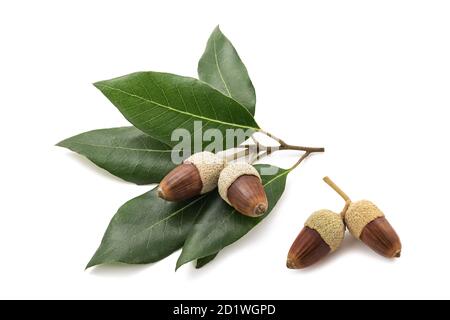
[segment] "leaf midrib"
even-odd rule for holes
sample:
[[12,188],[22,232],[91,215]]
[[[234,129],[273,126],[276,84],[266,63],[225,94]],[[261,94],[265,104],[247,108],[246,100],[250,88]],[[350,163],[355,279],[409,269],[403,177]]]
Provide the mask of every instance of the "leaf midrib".
[[230,97],[234,99],[231,93],[223,76],[219,65],[217,53],[216,46],[216,38],[214,35],[213,40],[213,44],[215,61],[218,72],[221,79],[227,92]]
[[[152,230],[152,229],[158,225],[171,219],[175,216],[177,215],[184,210],[188,208],[202,199],[207,195],[205,194],[196,199],[185,206],[179,209],[172,213],[168,216],[163,219],[158,221],[150,226],[135,234],[130,237],[134,239],[138,236],[143,233],[147,233]],[[95,265],[101,264],[106,262],[106,260],[99,263],[97,263],[90,265],[94,258],[97,257],[97,252],[88,264],[87,268],[88,268]],[[123,241],[119,240],[116,240],[112,242],[114,242],[118,243],[118,246],[122,248],[126,246]],[[112,260],[118,262],[128,263],[128,261],[127,260],[117,259]],[[99,256],[105,256],[107,251],[103,251]],[[105,250],[110,250],[112,249],[111,245],[110,247]]]
[[191,117],[201,119],[207,121],[218,123],[223,125],[236,127],[249,129],[258,130],[259,128],[232,123],[206,117],[194,114],[171,107],[157,102],[143,97],[126,91],[121,89],[117,88],[101,83],[96,83],[96,86],[102,86],[111,90],[114,90],[135,98],[140,99],[146,102],[156,105],[174,112],[190,116]]
[[145,232],[147,232],[153,229],[153,228],[161,223],[162,223],[169,220],[184,210],[196,203],[202,199],[206,196],[206,193],[195,200],[191,202],[185,206],[179,209],[172,213],[168,216],[163,219],[156,222],[150,226],[145,228],[139,232],[134,235],[132,235],[132,238],[136,238],[139,235]]
[[129,151],[148,152],[171,152],[174,150],[170,150],[146,149],[142,149],[125,147],[117,146],[110,146],[106,145],[92,144],[74,141],[72,141],[72,143],[81,145],[86,146],[103,148],[116,149],[126,150]]
[[274,181],[285,175],[287,175],[290,171],[291,170],[286,170],[284,171],[280,174],[276,176],[267,182],[263,185],[264,187],[270,184]]
[[[285,170],[280,174],[276,176],[264,184],[262,185],[265,187],[282,177],[290,172],[289,170]],[[238,212],[234,209],[228,213],[228,215],[222,220],[222,224],[223,222],[231,217],[233,213]],[[207,234],[206,239],[209,239],[210,236],[213,232],[213,230],[212,230]],[[196,258],[194,259],[200,259],[216,253],[210,253],[212,254],[208,254],[202,257]],[[195,260],[193,259],[182,263],[184,264],[189,262],[190,261]]]

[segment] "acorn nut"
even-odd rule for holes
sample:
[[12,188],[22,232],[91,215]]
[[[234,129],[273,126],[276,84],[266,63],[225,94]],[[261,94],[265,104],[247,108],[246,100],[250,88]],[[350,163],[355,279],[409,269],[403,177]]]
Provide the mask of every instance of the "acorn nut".
[[158,190],[159,197],[168,201],[183,201],[198,195],[206,193],[216,188],[219,176],[221,171],[225,165],[225,160],[213,153],[205,151],[194,154],[185,160],[184,160],[182,164],[176,167],[165,176],[160,183]]
[[310,266],[336,250],[340,247],[344,238],[345,230],[345,226],[340,215],[329,210],[324,209],[316,212],[311,215],[306,222],[304,227],[293,243],[289,251],[287,259],[287,267],[291,269],[302,269]]
[[247,163],[235,162],[227,165],[220,174],[218,185],[220,196],[229,204],[242,214],[251,217],[257,217],[262,215],[268,210],[268,202],[262,181],[258,172],[253,166]]
[[345,214],[345,221],[351,234],[362,241],[377,253],[388,258],[400,257],[401,253],[401,243],[399,237],[382,212],[376,205],[369,201],[365,200],[361,200],[350,204],[348,209]]
[[347,204],[346,208],[342,214],[349,230],[352,235],[363,242],[377,253],[388,258],[400,257],[402,248],[401,242],[396,232],[385,217],[383,212],[374,204],[370,201],[364,200],[353,202],[350,199],[338,186],[327,177],[323,180],[328,184],[339,194],[343,197]]

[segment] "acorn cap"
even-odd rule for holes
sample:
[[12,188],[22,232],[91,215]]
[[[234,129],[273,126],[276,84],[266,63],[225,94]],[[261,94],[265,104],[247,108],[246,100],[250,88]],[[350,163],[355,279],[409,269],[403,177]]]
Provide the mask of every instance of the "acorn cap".
[[368,224],[376,219],[384,216],[383,212],[374,204],[372,202],[365,200],[355,202],[351,202],[345,214],[345,221],[347,226],[349,230],[352,235],[359,239],[363,230]]
[[338,249],[344,239],[345,229],[344,223],[339,215],[329,210],[318,210],[310,216],[306,222],[304,227],[293,243],[288,254],[287,263],[287,267],[293,269],[300,269],[305,268],[317,262],[330,253]]
[[253,166],[247,163],[239,162],[234,162],[236,163],[231,163],[226,166],[220,173],[218,187],[220,196],[229,204],[232,205],[228,197],[228,190],[231,185],[240,177],[246,175],[253,176],[257,177],[261,184],[262,181],[258,172]]
[[342,213],[341,213],[350,232],[353,236],[359,239],[376,252],[388,258],[400,257],[402,246],[399,238],[395,231],[384,216],[383,212],[372,202],[365,200],[355,202],[351,202],[350,198],[328,177],[324,177],[323,180],[343,198],[347,202]]
[[216,188],[220,174],[223,169],[225,165],[225,160],[212,152],[204,151],[192,155],[183,162],[185,164],[191,164],[195,166],[198,170],[202,184],[200,194],[206,193]]
[[332,252],[339,248],[344,238],[345,230],[345,226],[340,215],[333,212],[329,210],[324,209],[314,212],[308,219],[305,224],[305,226],[317,231],[320,235],[323,240],[327,243],[330,248]]

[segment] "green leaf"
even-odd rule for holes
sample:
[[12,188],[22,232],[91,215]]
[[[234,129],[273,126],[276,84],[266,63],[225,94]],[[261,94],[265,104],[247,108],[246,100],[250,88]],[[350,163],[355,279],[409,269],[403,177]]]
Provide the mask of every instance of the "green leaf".
[[[225,129],[240,129],[253,131],[257,130],[258,126],[250,112],[242,105],[203,82],[195,79],[166,73],[150,72],[138,72],[121,77],[95,83],[96,87],[102,91],[106,96],[134,126],[156,139],[172,146],[176,145],[179,141],[172,141],[171,136],[174,130],[180,128],[185,128],[193,135],[195,130],[201,131],[195,127],[194,121],[200,121],[203,132],[211,128],[218,129],[225,136]],[[203,147],[211,143],[203,141]],[[241,139],[234,143],[243,143]]]
[[205,51],[200,60],[198,66],[198,71],[199,79],[209,84],[223,93],[228,96],[239,102],[249,110],[252,115],[255,113],[255,107],[256,99],[255,90],[249,76],[246,68],[232,44],[225,36],[217,26],[209,38]]
[[100,167],[125,180],[139,184],[147,184],[159,182],[175,165],[171,160],[171,147],[150,137],[134,127],[124,127],[120,128],[103,129],[86,132],[64,140],[56,145],[64,147],[85,156]]
[[[220,30],[218,25],[210,36],[205,50],[198,64],[198,71],[199,79],[207,83],[221,92],[237,101],[246,107],[253,116],[255,112],[256,97],[255,90],[249,76],[246,68],[233,45]],[[198,259],[196,264],[196,268],[201,268],[215,258],[218,253],[207,257]]]
[[188,235],[181,254],[177,262],[177,269],[188,262],[213,255],[242,237],[246,234],[266,217],[274,207],[284,191],[287,174],[291,171],[278,168],[268,165],[255,165],[259,172],[264,169],[264,173],[268,169],[278,169],[276,173],[268,175],[261,175],[265,189],[269,204],[269,208],[267,212],[264,216],[257,218],[253,218],[245,216],[237,212],[230,206],[221,199],[217,192],[211,193],[206,200],[206,204],[202,209],[191,231]]
[[164,201],[158,197],[156,188],[144,194],[125,203],[118,211],[108,226],[100,246],[86,268],[101,264],[120,262],[130,264],[142,264],[156,262],[166,257],[181,247],[197,216],[204,204],[204,195],[191,200],[176,203]]
[[219,254],[217,253],[210,255],[206,257],[198,259],[196,262],[196,268],[199,269],[201,268],[213,260]]

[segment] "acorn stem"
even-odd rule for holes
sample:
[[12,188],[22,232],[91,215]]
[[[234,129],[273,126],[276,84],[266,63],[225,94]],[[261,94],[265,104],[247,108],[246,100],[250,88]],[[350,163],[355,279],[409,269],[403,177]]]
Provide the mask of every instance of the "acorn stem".
[[276,147],[268,147],[264,146],[258,142],[256,140],[253,135],[252,138],[253,140],[256,144],[269,150],[269,154],[274,151],[279,150],[293,150],[309,152],[323,152],[326,150],[323,148],[313,147],[309,147],[292,145],[287,143],[282,139],[277,137],[272,134],[261,129],[259,131],[279,143],[280,146]]
[[323,152],[326,150],[322,147],[308,147],[292,145],[288,144],[283,144],[285,145],[280,145],[279,150],[289,150],[304,151],[312,153],[315,152]]
[[324,152],[325,150],[324,148],[310,147],[299,146],[287,144],[284,140],[275,136],[272,134],[261,129],[259,132],[263,133],[267,136],[278,142],[281,145],[277,146],[267,146],[259,142],[254,135],[250,136],[253,141],[255,143],[251,145],[247,144],[241,146],[250,149],[249,153],[254,153],[255,157],[253,157],[248,163],[252,163],[279,150],[284,150],[305,151],[305,154],[288,170],[293,170],[307,157],[314,152]]
[[347,202],[351,202],[351,201],[348,195],[340,188],[327,176],[323,178],[323,182],[324,181],[336,192]]
[[269,155],[270,154],[266,151],[263,152],[257,155],[253,162],[252,163],[261,159]]
[[305,152],[294,165],[287,170],[291,171],[301,164],[300,163],[312,153],[317,152],[323,152],[326,150],[321,147],[307,147],[288,144],[282,139],[277,137],[270,133],[261,129],[258,131],[271,138],[279,143],[279,146],[267,146],[259,142],[253,134],[250,138],[251,138],[254,144],[246,144],[239,146],[244,149],[232,154],[225,157],[226,161],[231,161],[236,160],[242,157],[251,155],[247,162],[251,164],[277,151],[282,150],[286,150],[303,151]]
[[[228,150],[222,151],[217,153],[217,155],[221,157],[227,162],[231,162],[245,157],[247,163],[251,164],[256,161],[266,156],[268,152],[264,151],[263,153],[259,154],[260,150],[258,148],[254,149],[255,145],[243,145],[239,147],[237,147],[241,149],[227,155],[226,152]],[[238,148],[234,148],[232,149],[236,149]]]
[[250,153],[250,149],[247,147],[244,148],[246,149],[239,150],[236,152],[232,153],[228,155],[223,155],[224,158],[227,162],[230,161],[236,160],[242,157],[248,156]]
[[323,182],[324,181],[336,192],[345,200],[345,205],[343,209],[340,214],[343,219],[344,219],[346,213],[351,203],[351,200],[347,194],[339,187],[327,176],[323,178]]
[[303,160],[304,160],[313,152],[309,151],[307,153],[306,151],[292,167],[288,169],[289,172],[293,170],[301,164]]
[[351,203],[350,199],[349,201],[348,199],[345,203],[345,205],[340,214],[341,217],[344,221],[344,225],[345,223],[345,216],[348,210]]

